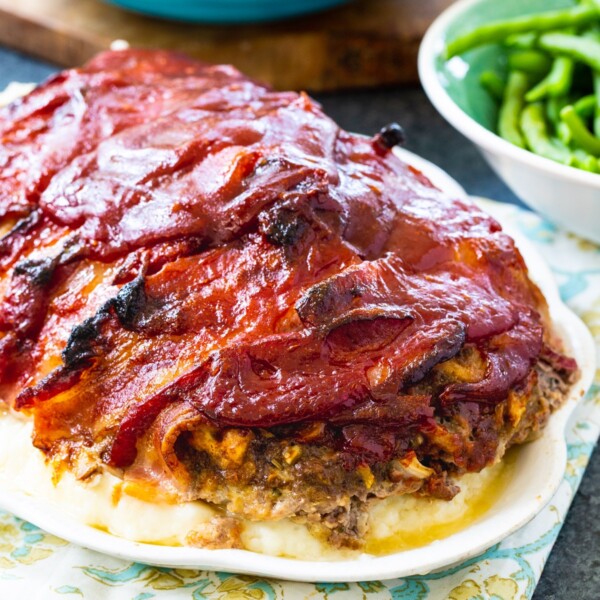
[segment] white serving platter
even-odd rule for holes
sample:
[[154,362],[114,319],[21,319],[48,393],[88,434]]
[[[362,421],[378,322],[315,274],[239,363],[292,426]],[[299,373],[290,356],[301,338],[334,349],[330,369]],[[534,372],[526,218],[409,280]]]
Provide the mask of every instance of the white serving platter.
[[[43,498],[33,497],[17,491],[0,488],[0,507],[57,536],[84,547],[120,558],[159,566],[204,569],[257,575],[297,581],[311,581],[347,582],[388,579],[426,573],[445,566],[463,561],[484,551],[527,523],[548,503],[563,477],[566,461],[565,427],[577,404],[591,384],[595,367],[595,349],[590,333],[578,317],[561,302],[552,273],[532,245],[507,223],[501,223],[515,240],[527,263],[531,276],[547,298],[556,330],[565,343],[567,352],[577,360],[581,370],[580,377],[562,408],[552,416],[542,436],[536,441],[523,446],[518,452],[511,479],[490,510],[478,520],[464,530],[426,546],[385,556],[362,555],[352,560],[328,561],[308,561],[269,556],[237,549],[213,550],[137,543],[117,537],[76,521]],[[405,150],[397,150],[401,158],[423,172],[440,188],[457,197],[465,196],[464,190],[441,169]]]

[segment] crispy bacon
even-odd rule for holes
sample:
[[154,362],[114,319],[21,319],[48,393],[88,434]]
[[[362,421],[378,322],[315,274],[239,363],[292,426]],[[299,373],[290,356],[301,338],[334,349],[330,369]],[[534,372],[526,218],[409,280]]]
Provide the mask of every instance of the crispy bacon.
[[[112,467],[153,478],[166,489],[184,488],[190,481],[174,447],[195,427],[269,429],[327,422],[330,443],[367,462],[386,460],[418,432],[459,448],[458,434],[442,430],[435,417],[453,413],[491,424],[493,409],[530,376],[542,353],[571,373],[577,365],[551,350],[543,297],[529,280],[523,260],[498,223],[464,200],[448,198],[380,143],[342,131],[304,94],[274,92],[245,78],[232,67],[209,67],[169,53],[134,50],[102,54],[84,67],[54,77],[0,114],[0,213],[13,223],[0,243],[0,268],[3,274],[0,311],[0,388],[6,401],[35,416],[35,444],[51,455],[73,455],[83,448]],[[475,348],[486,366],[478,380],[437,381],[434,367],[459,356],[467,348]],[[495,437],[483,435],[486,460],[493,455]],[[464,448],[480,446],[463,440]]]

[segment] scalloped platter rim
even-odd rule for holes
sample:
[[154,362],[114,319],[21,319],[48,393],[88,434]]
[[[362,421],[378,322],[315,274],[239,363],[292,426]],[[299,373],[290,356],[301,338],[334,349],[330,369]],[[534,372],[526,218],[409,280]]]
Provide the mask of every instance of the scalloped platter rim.
[[[546,296],[557,332],[564,341],[567,349],[578,361],[581,373],[566,402],[551,418],[542,436],[519,450],[511,479],[490,510],[478,520],[459,532],[425,546],[384,556],[362,555],[354,559],[335,561],[306,561],[265,555],[237,549],[211,550],[198,548],[167,546],[139,543],[123,539],[78,522],[44,500],[14,490],[0,489],[0,507],[59,537],[81,546],[119,558],[158,566],[215,570],[310,582],[322,581],[339,582],[382,580],[419,574],[423,575],[437,569],[466,560],[483,552],[527,523],[548,503],[563,478],[566,462],[565,427],[577,404],[591,384],[595,367],[595,349],[590,333],[580,319],[561,301],[552,273],[532,244],[502,218],[501,210],[496,217],[515,240],[528,265],[532,278]],[[464,190],[448,175],[431,163],[403,149],[396,152],[404,160],[423,172],[440,188],[457,197],[466,197]],[[494,213],[493,206],[484,202],[483,208]]]

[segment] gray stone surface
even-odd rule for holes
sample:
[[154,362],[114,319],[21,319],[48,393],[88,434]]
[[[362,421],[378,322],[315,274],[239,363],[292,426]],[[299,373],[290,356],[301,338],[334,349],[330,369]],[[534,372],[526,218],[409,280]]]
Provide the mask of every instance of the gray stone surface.
[[[368,134],[374,133],[387,123],[395,120],[404,126],[408,139],[406,147],[439,165],[455,178],[471,193],[509,202],[520,203],[514,195],[494,174],[472,145],[450,127],[436,112],[420,89],[366,91],[323,95],[318,97],[328,113],[346,129]],[[553,550],[533,600],[600,600],[600,453],[596,451]],[[0,89],[13,80],[39,82],[57,69],[51,66],[0,47]]]

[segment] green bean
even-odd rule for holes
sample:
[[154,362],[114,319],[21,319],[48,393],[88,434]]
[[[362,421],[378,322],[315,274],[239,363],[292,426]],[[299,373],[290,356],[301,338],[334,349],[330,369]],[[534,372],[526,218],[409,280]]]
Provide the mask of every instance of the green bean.
[[593,83],[594,91],[596,99],[596,106],[595,110],[593,127],[595,136],[600,138],[600,73],[594,70],[593,75]]
[[546,104],[547,110],[547,115],[548,119],[552,122],[555,127],[560,123],[560,110],[568,104],[567,98],[563,96],[558,96],[556,97],[549,97]]
[[556,132],[560,141],[566,145],[570,145],[572,141],[572,135],[571,131],[567,125],[567,124],[561,121],[556,125]]
[[[600,26],[598,23],[594,23],[586,28],[582,33],[581,31],[580,36],[584,38],[593,40],[600,41]],[[562,33],[571,33],[573,34],[578,32],[572,30],[570,31],[565,31]]]
[[584,96],[578,99],[573,105],[574,109],[581,118],[586,119],[590,118],[594,115],[597,104],[597,98],[595,94],[589,94],[591,95]]
[[504,96],[505,82],[495,71],[486,71],[481,74],[479,79],[481,84],[486,90],[496,101],[501,102]]
[[572,165],[583,170],[590,171],[588,172],[598,173],[600,166],[598,162],[598,159],[582,150],[576,149],[573,153]]
[[571,164],[573,161],[573,157],[569,149],[558,140],[551,138],[546,123],[543,104],[539,103],[533,103],[525,107],[521,114],[521,129],[528,146],[534,153],[564,164]]
[[[593,127],[595,136],[600,138],[600,72],[593,70],[592,75],[593,89],[596,100],[596,106],[594,112],[594,116]],[[599,42],[600,42],[600,30],[597,24],[596,24],[583,33],[583,37]],[[600,8],[600,0],[593,0],[598,7]]]
[[504,41],[504,44],[510,48],[526,50],[535,49],[537,45],[538,34],[531,32],[527,33],[509,35]]
[[572,84],[574,67],[574,61],[569,58],[560,56],[555,59],[551,69],[547,76],[532,89],[527,94],[525,99],[529,102],[534,102],[546,97],[561,96],[567,94]]
[[520,131],[520,117],[524,104],[524,97],[526,92],[529,87],[529,79],[527,75],[520,71],[511,71],[509,74],[502,104],[500,108],[498,122],[498,132],[501,137],[514,144],[521,147],[525,148],[525,142]]
[[508,66],[509,70],[519,70],[535,76],[543,76],[547,74],[553,63],[552,59],[545,53],[535,50],[519,50],[509,54],[508,59]]
[[594,136],[587,128],[571,104],[562,109],[560,115],[563,122],[567,125],[571,132],[572,138],[572,144],[591,154],[596,157],[600,156],[600,139]]
[[600,70],[600,42],[592,39],[581,37],[576,35],[560,33],[547,33],[540,36],[539,41],[540,46],[548,51],[580,61],[588,65],[594,69]]
[[512,34],[534,32],[548,31],[571,26],[579,27],[588,24],[598,17],[600,10],[594,7],[580,5],[569,8],[522,16],[505,20],[500,20],[482,25],[467,33],[454,39],[447,44],[445,51],[445,58],[447,59],[482,45],[489,44],[502,41]]
[[600,0],[586,0],[581,4],[586,4],[586,5],[594,7],[600,10]]

